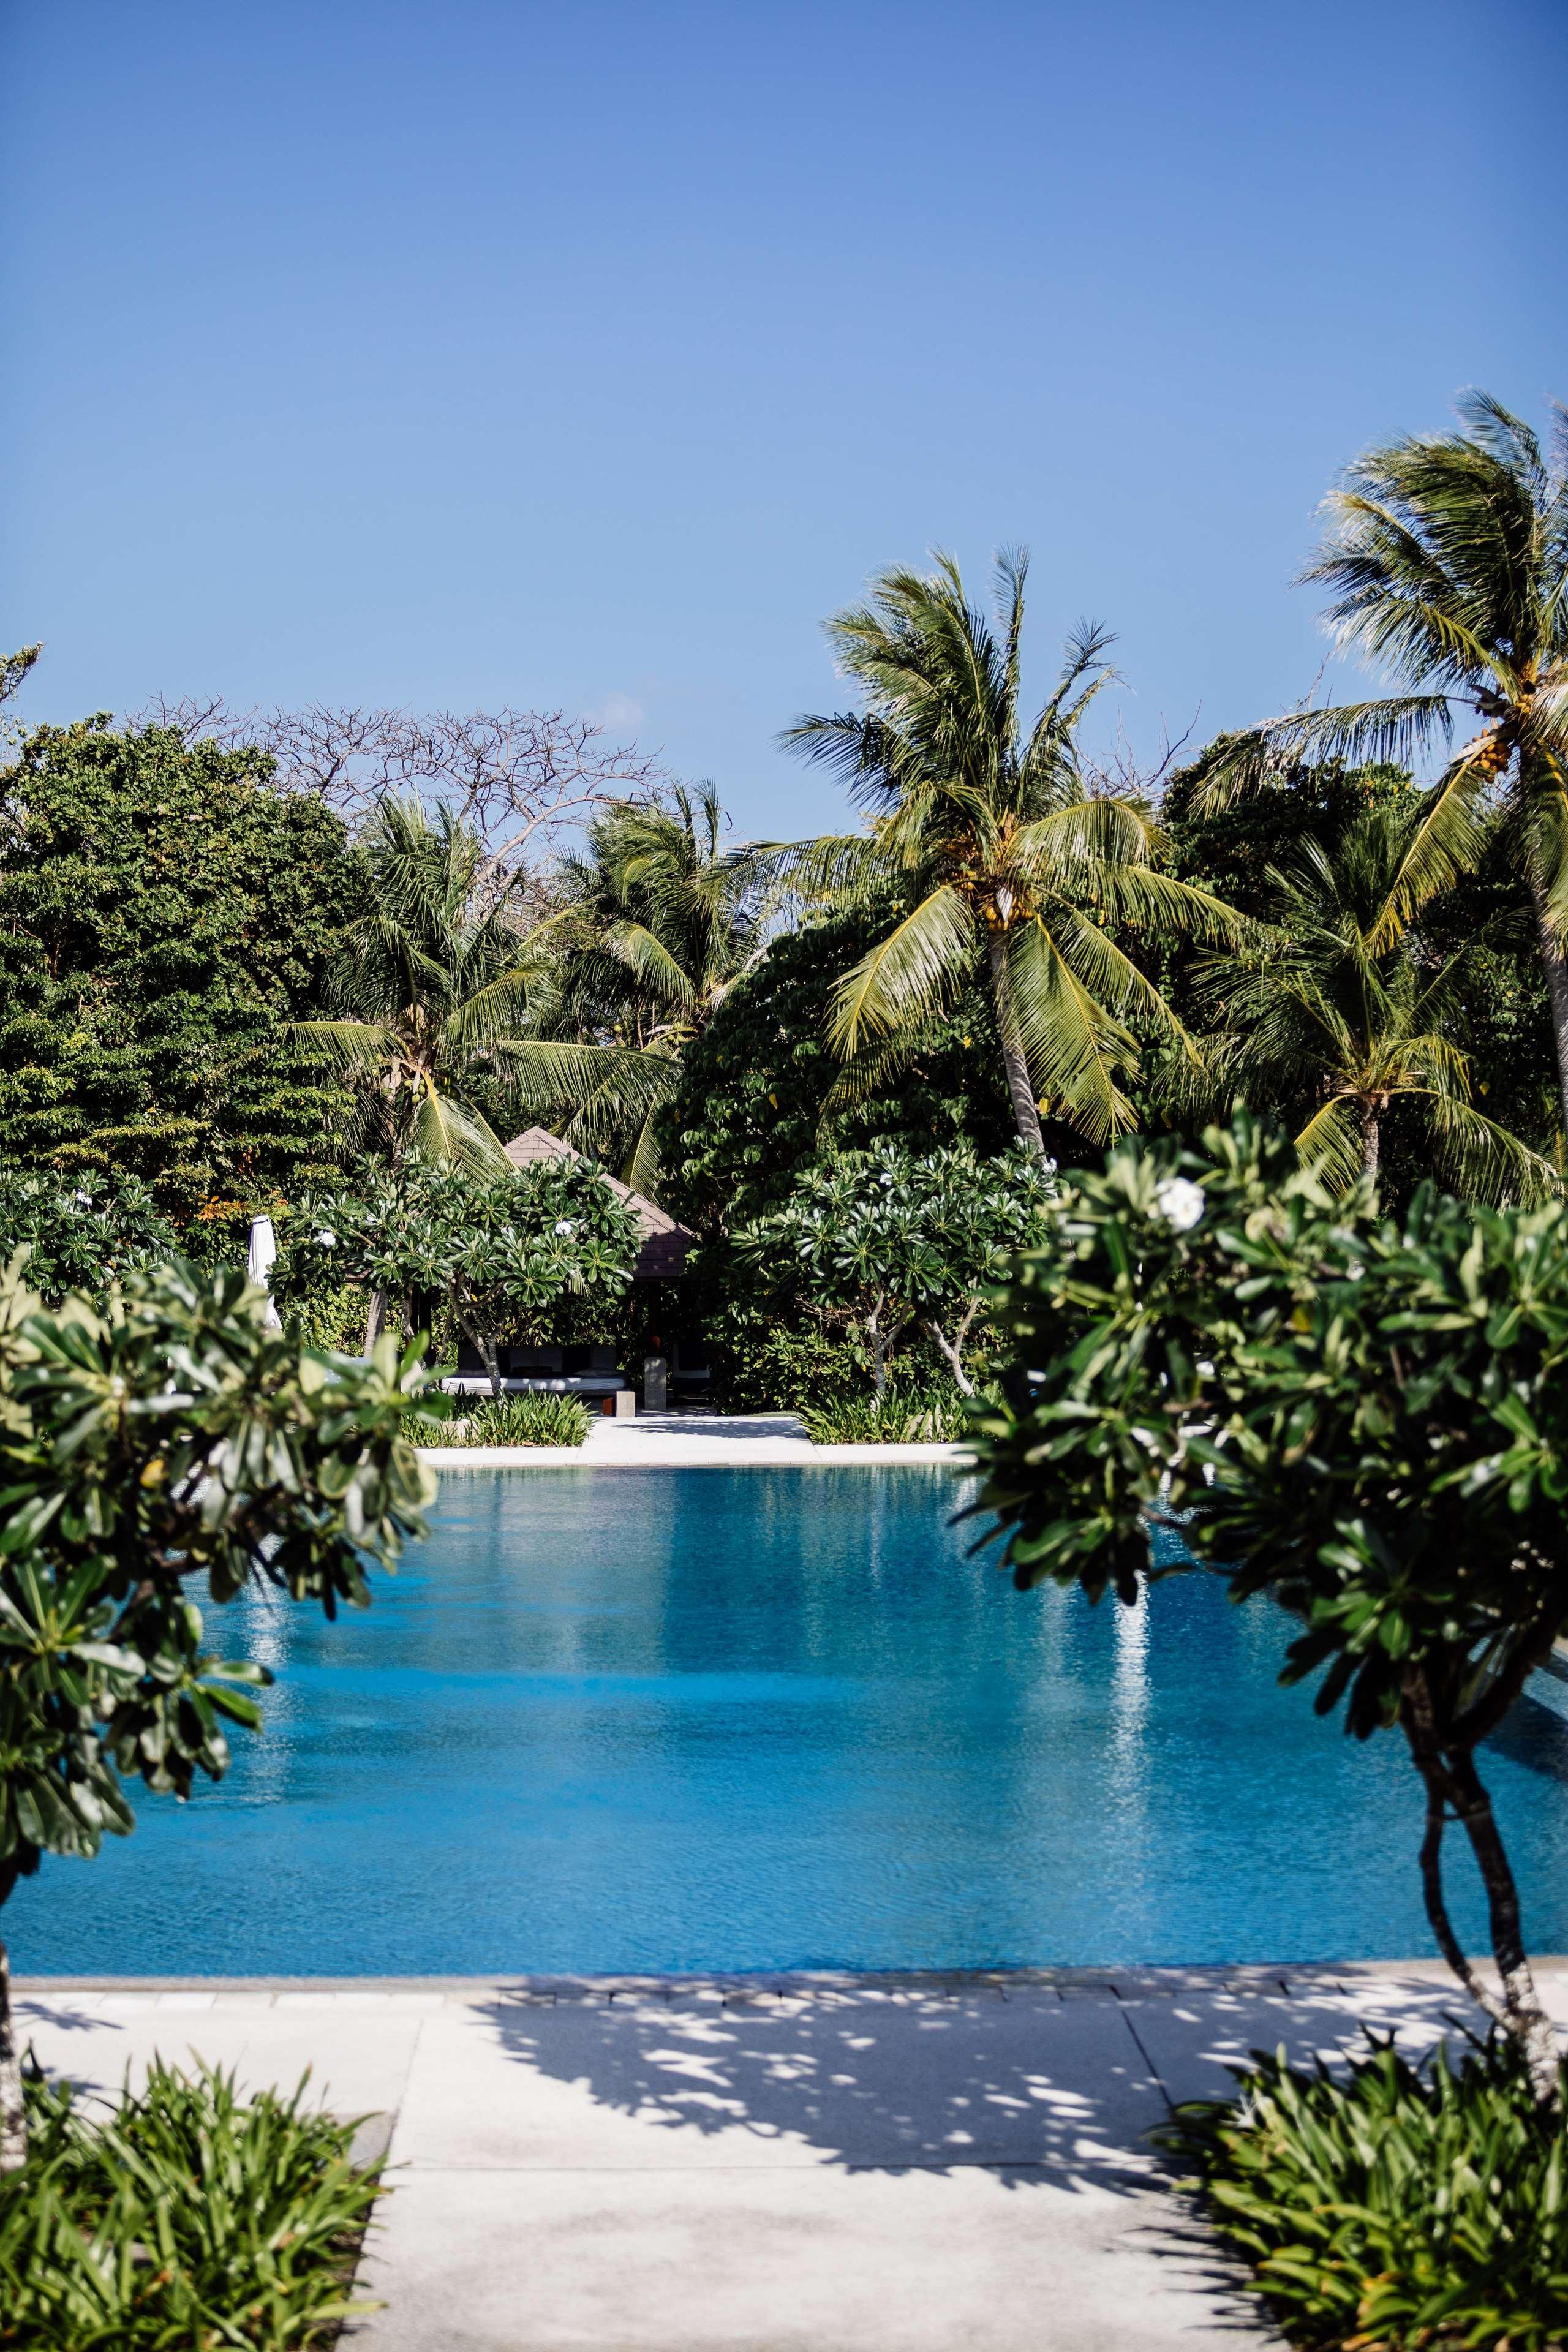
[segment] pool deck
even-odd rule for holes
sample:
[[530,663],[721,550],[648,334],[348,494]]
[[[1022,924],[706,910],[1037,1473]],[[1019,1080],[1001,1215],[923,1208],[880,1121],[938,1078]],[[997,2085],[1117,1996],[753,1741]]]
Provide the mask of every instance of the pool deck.
[[668,1412],[641,1414],[630,1419],[596,1418],[582,1447],[431,1447],[421,1449],[425,1458],[440,1468],[506,1466],[548,1467],[702,1466],[744,1467],[873,1465],[885,1467],[910,1462],[964,1464],[971,1458],[963,1445],[942,1444],[818,1445],[811,1441],[798,1418],[787,1412],[747,1416]]
[[[366,2262],[364,2284],[387,2308],[350,2334],[357,2352],[1223,2352],[1273,2343],[1190,2212],[1171,2193],[1145,2136],[1177,2100],[1226,2092],[1226,2063],[1283,2042],[1298,2056],[1342,2052],[1364,2023],[1394,2031],[1412,2052],[1430,2046],[1467,2008],[1445,1969],[1421,1962],[1312,1968],[675,1979],[19,1981],[20,2032],[47,2068],[110,2094],[156,2053],[237,2067],[244,2083],[293,2084],[309,2064],[317,2092],[339,2113],[375,2115],[363,2145],[390,2147],[393,2189]],[[1568,2028],[1568,1958],[1538,1963],[1543,1999]]]

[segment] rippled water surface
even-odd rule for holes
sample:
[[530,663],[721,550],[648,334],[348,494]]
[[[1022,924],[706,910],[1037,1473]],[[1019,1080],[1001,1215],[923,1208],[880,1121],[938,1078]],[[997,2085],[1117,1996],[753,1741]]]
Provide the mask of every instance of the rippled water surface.
[[[16,1966],[29,1973],[420,1973],[1255,1960],[1417,1954],[1429,1950],[1414,1864],[1421,1813],[1411,1768],[1393,1738],[1359,1748],[1276,1682],[1285,1623],[1262,1601],[1238,1612],[1200,1575],[1160,1584],[1133,1612],[1052,1592],[1018,1595],[947,1520],[963,1490],[940,1468],[461,1471],[446,1475],[436,1530],[365,1612],[331,1624],[286,1604],[248,1600],[220,1614],[220,1644],[277,1670],[264,1738],[237,1737],[234,1771],[187,1806],[143,1795],[137,1832],[90,1864],[50,1861],[5,1911]],[[1539,1949],[1568,1948],[1568,1725],[1528,1700],[1484,1765],[1519,1860],[1531,1937]],[[1480,1930],[1473,1882],[1455,1865],[1468,1932]]]

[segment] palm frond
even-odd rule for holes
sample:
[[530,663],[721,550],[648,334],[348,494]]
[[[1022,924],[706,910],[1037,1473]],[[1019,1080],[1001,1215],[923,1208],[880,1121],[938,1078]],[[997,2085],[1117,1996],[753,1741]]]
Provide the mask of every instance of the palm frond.
[[423,1157],[435,1163],[458,1165],[479,1174],[500,1177],[511,1169],[500,1142],[481,1115],[427,1085],[420,1095],[414,1115],[414,1139]]
[[1118,1072],[1137,1063],[1137,1042],[1075,974],[1048,929],[1038,921],[1019,926],[1009,937],[1006,971],[1009,997],[1033,1080],[1046,1099],[1058,1103],[1090,1142],[1104,1143],[1136,1122],[1132,1106],[1118,1084]]
[[398,1041],[395,1031],[378,1024],[347,1019],[316,1019],[288,1024],[286,1034],[309,1054],[329,1063],[345,1074],[357,1075],[377,1072],[396,1055]]
[[867,1034],[882,1034],[910,1021],[925,1019],[936,1006],[947,1001],[965,974],[974,944],[974,921],[959,893],[944,883],[920,903],[840,981],[836,991],[829,1021],[829,1035],[837,1051],[852,1055]]

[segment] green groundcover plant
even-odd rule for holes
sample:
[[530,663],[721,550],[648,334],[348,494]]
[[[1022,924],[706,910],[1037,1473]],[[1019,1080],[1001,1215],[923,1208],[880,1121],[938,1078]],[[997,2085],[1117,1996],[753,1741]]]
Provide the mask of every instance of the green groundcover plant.
[[415,1442],[465,1446],[581,1446],[588,1434],[591,1418],[581,1399],[574,1395],[540,1392],[513,1394],[479,1403],[444,1429],[434,1430]]
[[1497,2034],[1456,2065],[1444,2047],[1417,2066],[1380,2040],[1343,2074],[1295,2069],[1283,2053],[1255,2053],[1237,2100],[1184,2104],[1162,2138],[1219,2236],[1252,2267],[1250,2285],[1294,2342],[1310,2347],[1352,2347],[1366,2352],[1546,2352],[1568,2339],[1568,2152],[1560,2118],[1539,2106],[1520,2044]]
[[0,2347],[19,2352],[216,2352],[222,2347],[254,2347],[254,2352],[305,2352],[335,2340],[339,2322],[376,2306],[351,2299],[356,2251],[380,2189],[379,2168],[355,2167],[348,2155],[354,2126],[306,2106],[304,2081],[290,2097],[268,2090],[241,2101],[232,2075],[205,2066],[190,2076],[156,2062],[141,2094],[97,2117],[86,2113],[67,2087],[28,2084],[31,2154],[24,2168],[0,2177]]
[[949,1385],[907,1380],[889,1382],[880,1398],[860,1394],[831,1397],[803,1408],[801,1417],[812,1439],[818,1444],[889,1444],[953,1441],[964,1434],[968,1417],[964,1403]]

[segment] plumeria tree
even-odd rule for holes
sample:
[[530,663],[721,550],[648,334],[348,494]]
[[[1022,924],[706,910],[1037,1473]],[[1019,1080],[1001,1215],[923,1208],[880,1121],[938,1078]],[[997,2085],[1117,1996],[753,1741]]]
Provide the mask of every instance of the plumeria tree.
[[[1475,1208],[1422,1185],[1402,1218],[1379,1218],[1371,1181],[1335,1200],[1283,1137],[1262,1133],[1245,1112],[1191,1152],[1173,1140],[1119,1146],[1100,1173],[1075,1176],[1041,1249],[1026,1260],[999,1317],[1012,1357],[1001,1402],[979,1424],[982,1497],[1020,1588],[1049,1580],[1132,1601],[1148,1570],[1151,1524],[1178,1524],[1194,1561],[1225,1577],[1238,1601],[1268,1595],[1295,1624],[1281,1679],[1321,1677],[1314,1704],[1363,1739],[1394,1730],[1405,1741],[1426,1798],[1418,1866],[1436,1947],[1475,2000],[1522,2044],[1541,2099],[1558,2097],[1557,2054],[1526,1958],[1518,1889],[1477,1757],[1568,1620],[1568,1206]],[[1442,1865],[1446,1832],[1458,1825],[1484,1885],[1500,1990],[1483,1982],[1466,1954],[1447,1907]]]
[[338,1277],[404,1300],[438,1298],[481,1357],[495,1396],[501,1395],[500,1347],[506,1340],[537,1339],[590,1328],[611,1309],[628,1284],[642,1240],[636,1217],[603,1175],[585,1160],[561,1159],[534,1162],[493,1179],[473,1171],[413,1161],[357,1189],[319,1197],[310,1202],[285,1270],[302,1274],[327,1262]]
[[[183,1261],[129,1274],[105,1309],[73,1296],[53,1313],[26,1285],[19,1258],[0,1281],[0,1461],[6,1512],[0,1536],[0,1906],[46,1856],[94,1856],[104,1835],[133,1828],[127,1781],[188,1798],[198,1773],[216,1780],[229,1762],[226,1725],[258,1726],[254,1689],[272,1679],[264,1667],[208,1654],[197,1587],[220,1604],[257,1583],[325,1609],[368,1602],[367,1566],[393,1563],[434,1495],[433,1480],[401,1430],[426,1381],[422,1365],[384,1339],[368,1362],[306,1351],[265,1321],[266,1297],[237,1272],[207,1276]],[[26,2151],[21,2086],[10,2027],[5,1948],[0,1945],[0,2169],[20,2164]]]
[[976,1394],[963,1355],[987,1297],[1013,1255],[1039,1240],[1053,1195],[1053,1169],[1022,1145],[997,1159],[982,1160],[967,1143],[921,1157],[889,1142],[865,1152],[845,1153],[804,1171],[784,1204],[738,1236],[740,1252],[776,1286],[789,1287],[820,1322],[858,1335],[869,1356],[875,1398],[881,1402],[896,1352],[910,1337],[922,1332],[936,1344],[963,1397]]
[[14,1168],[0,1169],[0,1265],[8,1264],[18,1250],[26,1252],[26,1285],[48,1303],[58,1306],[71,1291],[99,1297],[126,1275],[179,1254],[175,1230],[158,1210],[149,1189],[135,1176],[83,1176],[79,1181]]

